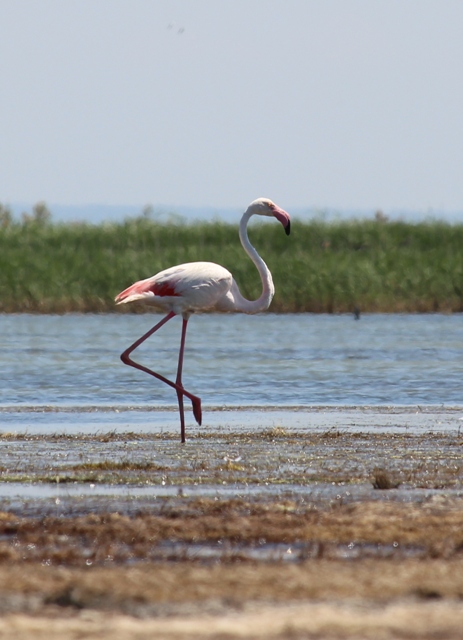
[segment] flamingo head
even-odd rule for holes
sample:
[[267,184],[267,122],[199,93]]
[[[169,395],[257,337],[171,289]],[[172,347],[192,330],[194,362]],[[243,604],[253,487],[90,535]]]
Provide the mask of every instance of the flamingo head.
[[290,216],[286,211],[276,205],[274,202],[267,198],[258,198],[249,205],[248,210],[251,215],[255,214],[259,215],[275,217],[284,227],[286,235],[290,235]]

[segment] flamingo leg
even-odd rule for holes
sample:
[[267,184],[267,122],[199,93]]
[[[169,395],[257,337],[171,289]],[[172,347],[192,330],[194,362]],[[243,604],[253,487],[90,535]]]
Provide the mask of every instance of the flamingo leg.
[[184,351],[188,318],[184,316],[182,326],[181,342],[180,345],[177,373],[176,384],[178,385],[177,392],[181,425],[181,443],[185,442],[185,424],[184,415],[183,396],[183,392],[179,389],[183,390],[182,377]]
[[199,425],[201,425],[202,415],[200,398],[192,394],[184,389],[181,380],[187,320],[184,317],[182,329],[182,335],[180,347],[177,379],[175,383],[156,372],[136,362],[130,358],[130,354],[168,321],[176,315],[172,310],[157,324],[137,340],[122,353],[120,357],[123,363],[126,364],[151,375],[175,389],[179,400],[179,406],[181,425],[181,432],[182,442],[185,442],[185,430],[183,404],[183,396],[188,397],[192,403],[194,416]]

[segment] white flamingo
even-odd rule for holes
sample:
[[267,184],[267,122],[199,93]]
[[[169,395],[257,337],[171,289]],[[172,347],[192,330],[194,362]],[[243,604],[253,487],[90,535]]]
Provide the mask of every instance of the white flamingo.
[[[147,373],[173,387],[177,392],[181,427],[181,441],[185,443],[185,427],[183,395],[191,400],[195,419],[201,426],[202,415],[200,398],[185,390],[182,383],[182,371],[187,324],[191,314],[196,311],[241,312],[251,314],[267,310],[275,293],[271,272],[250,242],[247,233],[247,225],[252,215],[273,216],[282,224],[288,236],[290,232],[290,215],[267,198],[259,198],[251,203],[244,213],[240,221],[239,234],[242,246],[258,269],[262,283],[262,292],[258,300],[250,301],[243,297],[231,273],[223,267],[215,263],[207,262],[197,262],[181,264],[162,271],[152,277],[136,282],[118,295],[115,300],[119,304],[142,300],[161,310],[169,312],[164,318],[123,352],[121,356],[122,362]],[[131,359],[130,355],[135,349],[173,317],[182,314],[183,320],[176,381],[172,381]]]

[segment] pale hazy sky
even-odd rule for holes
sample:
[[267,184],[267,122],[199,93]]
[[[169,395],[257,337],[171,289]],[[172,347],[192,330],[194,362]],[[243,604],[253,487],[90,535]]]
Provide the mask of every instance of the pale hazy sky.
[[0,202],[143,204],[242,206],[264,194],[283,206],[355,208],[463,210],[463,0],[0,0]]

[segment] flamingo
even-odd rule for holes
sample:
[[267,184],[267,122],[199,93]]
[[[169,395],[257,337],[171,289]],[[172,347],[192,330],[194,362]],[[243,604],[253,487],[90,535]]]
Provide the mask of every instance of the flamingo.
[[[181,432],[181,443],[185,442],[184,396],[192,402],[192,410],[197,423],[201,426],[202,418],[201,399],[186,390],[182,382],[182,372],[187,325],[191,314],[198,311],[238,312],[252,314],[267,310],[275,292],[271,272],[250,242],[247,233],[247,225],[252,215],[275,217],[283,226],[288,236],[290,232],[290,215],[267,198],[259,198],[251,203],[243,214],[239,225],[239,235],[242,246],[256,266],[262,280],[262,292],[257,300],[251,301],[243,297],[235,280],[230,272],[219,264],[208,262],[195,262],[183,264],[166,269],[149,278],[136,282],[116,296],[115,303],[120,304],[143,300],[161,311],[167,311],[167,315],[159,322],[124,351],[121,355],[122,362],[151,375],[175,389],[178,398]],[[183,319],[176,380],[172,381],[131,359],[131,353],[166,323],[176,315],[182,315]]]

